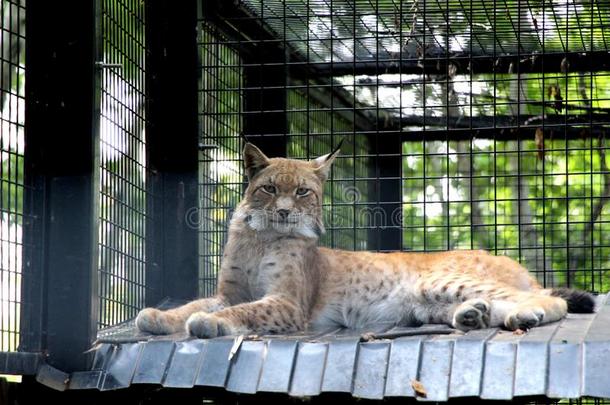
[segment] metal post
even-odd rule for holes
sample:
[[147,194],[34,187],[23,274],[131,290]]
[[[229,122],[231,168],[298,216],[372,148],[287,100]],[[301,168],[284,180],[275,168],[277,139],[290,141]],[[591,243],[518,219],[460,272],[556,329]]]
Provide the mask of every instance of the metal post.
[[373,228],[369,231],[369,241],[368,245],[370,250],[391,251],[402,249],[402,216],[401,209],[402,193],[401,189],[402,167],[401,151],[402,145],[401,137],[396,135],[376,134],[368,138],[371,146],[371,178],[375,178],[370,185],[369,190],[372,200],[377,201],[376,205],[372,207]]
[[287,95],[286,82],[288,77],[285,53],[274,44],[264,43],[258,43],[255,51],[244,54],[244,133],[248,139],[257,145],[268,157],[285,157],[287,153],[287,136],[286,101]]
[[147,52],[146,87],[149,100],[147,114],[147,139],[149,176],[147,182],[149,190],[147,233],[147,271],[146,278],[147,290],[146,305],[155,305],[164,297],[187,299],[196,298],[198,291],[198,234],[195,224],[190,224],[187,218],[189,211],[198,207],[198,128],[197,91],[198,87],[196,22],[197,2],[192,0],[177,3],[169,0],[152,0],[146,2],[146,40]]
[[[24,275],[39,277],[36,288],[23,292],[27,300],[32,300],[28,310],[41,312],[32,315],[23,328],[33,328],[30,336],[26,329],[23,343],[26,349],[46,349],[48,355],[47,362],[64,371],[84,370],[89,364],[85,353],[96,336],[97,307],[96,268],[98,187],[95,174],[97,162],[97,121],[95,87],[96,73],[96,2],[29,2],[26,11],[26,33],[28,44],[26,55],[26,173],[27,182],[36,188],[26,188],[25,200],[30,201],[36,220],[24,228],[24,241],[36,238],[31,232],[39,232],[43,244],[39,256],[26,253],[26,257],[38,257],[42,259],[24,264]],[[42,338],[40,346],[35,341]],[[37,296],[42,289],[42,297]]]

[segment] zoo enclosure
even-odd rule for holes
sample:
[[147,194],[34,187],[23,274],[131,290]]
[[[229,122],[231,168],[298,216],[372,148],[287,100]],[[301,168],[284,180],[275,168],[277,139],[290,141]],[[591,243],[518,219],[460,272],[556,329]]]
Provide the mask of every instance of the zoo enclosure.
[[[517,258],[547,286],[565,285],[605,292],[608,284],[608,242],[603,236],[608,229],[610,186],[605,138],[610,116],[608,29],[610,3],[606,1],[409,1],[243,1],[236,7],[210,2],[203,30],[203,106],[203,135],[220,146],[219,173],[237,172],[237,166],[226,163],[239,159],[239,134],[260,145],[272,155],[311,158],[327,153],[343,138],[345,142],[326,189],[325,210],[328,231],[322,243],[348,249],[391,250],[436,250],[480,248]],[[230,208],[240,196],[227,190],[235,181],[223,176],[210,181],[220,200],[231,194]]]
[[213,293],[230,211],[240,199],[244,184],[240,152],[245,138],[260,146],[268,155],[312,158],[329,152],[343,138],[345,143],[326,188],[325,209],[327,228],[322,244],[349,249],[430,251],[458,248],[481,248],[520,259],[543,283],[607,292],[610,248],[608,239],[610,184],[605,133],[610,123],[609,33],[610,1],[521,2],[347,1],[186,2],[179,7],[167,1],[103,1],[67,6],[3,0],[2,59],[2,256],[1,325],[4,372],[28,374],[39,359],[20,355],[48,351],[50,364],[65,371],[84,369],[88,360],[83,354],[95,339],[97,329],[127,320],[145,305],[155,305],[166,296],[185,299]]

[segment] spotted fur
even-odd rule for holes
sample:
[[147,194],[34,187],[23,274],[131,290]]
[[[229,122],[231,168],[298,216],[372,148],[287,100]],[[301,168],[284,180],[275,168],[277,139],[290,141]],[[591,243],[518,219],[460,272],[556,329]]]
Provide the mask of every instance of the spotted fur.
[[156,334],[167,334],[186,329],[190,334],[199,337],[212,337],[231,334],[296,332],[311,326],[338,326],[361,328],[370,323],[388,322],[400,325],[412,325],[424,323],[445,323],[464,331],[480,328],[501,326],[511,330],[529,328],[564,318],[568,309],[565,297],[573,296],[586,301],[586,293],[572,294],[558,294],[542,288],[519,263],[507,257],[491,255],[484,251],[453,251],[437,253],[379,253],[336,250],[317,247],[318,238],[324,231],[322,216],[323,186],[337,152],[309,161],[267,157],[255,146],[247,144],[244,150],[244,161],[249,183],[244,196],[231,221],[219,277],[217,296],[197,300],[175,309],[164,311],[148,308],[141,311],[136,320],[139,329]]

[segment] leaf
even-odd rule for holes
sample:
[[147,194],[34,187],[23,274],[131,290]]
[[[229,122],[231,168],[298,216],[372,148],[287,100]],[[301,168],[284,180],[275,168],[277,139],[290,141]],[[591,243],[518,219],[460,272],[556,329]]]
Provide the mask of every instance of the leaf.
[[568,72],[570,68],[570,64],[568,59],[565,56],[561,62],[560,67],[562,73],[566,73]]
[[261,336],[256,334],[250,334],[252,335],[245,336],[244,339],[250,341],[261,341],[263,340]]
[[544,132],[541,128],[537,128],[535,132],[535,140],[537,151],[537,158],[540,160],[544,160],[545,153],[544,136]]
[[554,100],[553,107],[556,111],[557,112],[562,112],[563,106],[563,98],[561,94],[561,89],[559,85],[557,84],[552,84],[547,87],[547,95],[549,98]]
[[415,392],[416,396],[424,398],[428,397],[427,396],[427,392],[424,386],[420,381],[416,380],[412,380],[411,383],[412,388]]

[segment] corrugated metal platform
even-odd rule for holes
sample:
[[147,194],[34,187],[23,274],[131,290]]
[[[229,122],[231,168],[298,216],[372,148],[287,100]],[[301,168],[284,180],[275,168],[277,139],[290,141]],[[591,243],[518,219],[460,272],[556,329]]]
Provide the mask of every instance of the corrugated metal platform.
[[[92,370],[73,374],[64,380],[67,389],[88,389],[113,390],[127,387],[133,384],[157,384],[167,387],[190,387],[197,386],[222,387],[238,393],[278,392],[296,396],[312,396],[325,392],[351,393],[355,397],[374,399],[389,397],[417,397],[422,400],[443,401],[457,397],[479,397],[485,399],[509,400],[519,396],[544,396],[552,398],[610,397],[610,300],[605,296],[599,296],[597,314],[571,314],[563,321],[535,328],[524,334],[494,329],[476,330],[465,334],[447,329],[440,330],[441,334],[426,334],[361,341],[362,331],[346,330],[316,331],[286,336],[264,336],[244,339],[238,347],[235,336],[205,340],[188,338],[184,335],[154,337],[137,333],[132,322],[102,331],[95,353],[95,359]],[[394,335],[424,333],[439,326],[427,325],[420,328],[391,328],[380,325],[365,331],[375,333],[390,332]],[[62,376],[53,376],[53,369],[42,367],[38,379],[60,381]],[[238,348],[234,355],[230,356],[232,349]]]

